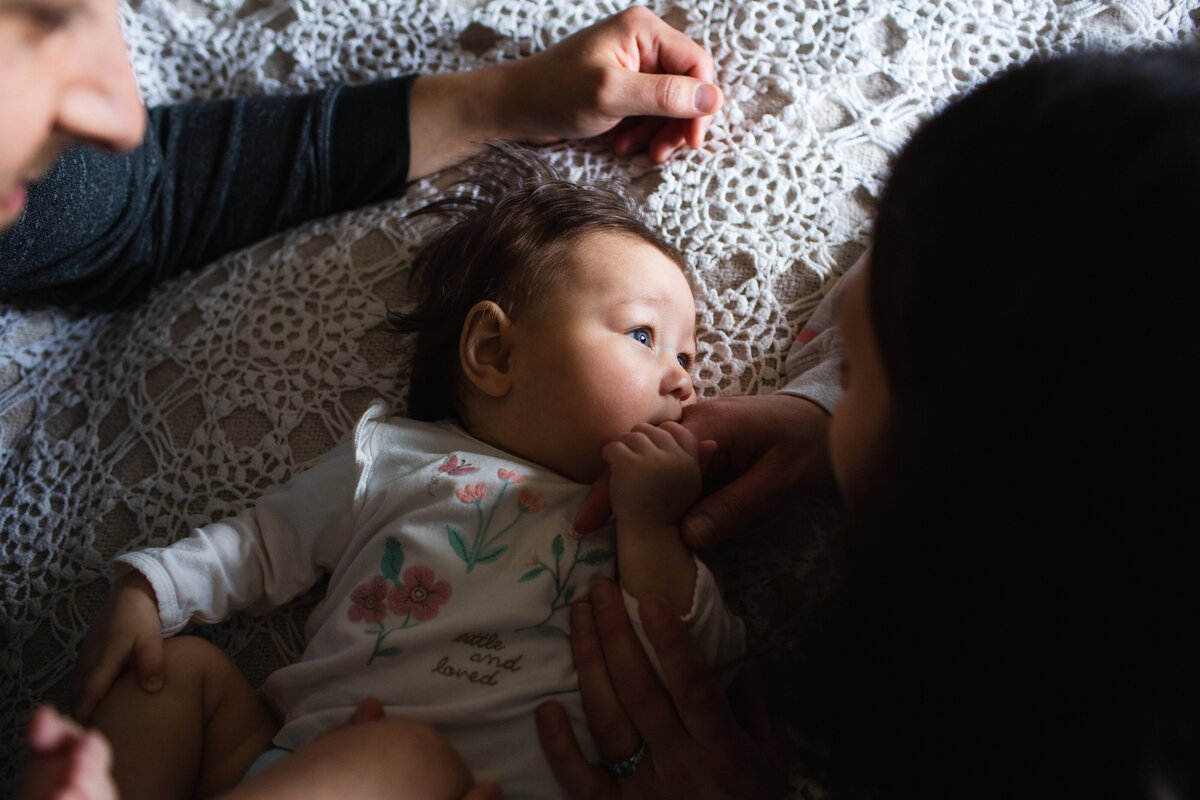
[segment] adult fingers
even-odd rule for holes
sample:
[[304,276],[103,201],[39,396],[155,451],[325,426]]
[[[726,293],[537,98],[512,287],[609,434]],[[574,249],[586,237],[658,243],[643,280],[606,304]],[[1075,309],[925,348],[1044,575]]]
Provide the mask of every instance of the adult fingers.
[[639,734],[646,740],[651,752],[660,752],[675,745],[683,731],[669,695],[659,680],[628,617],[618,586],[610,580],[598,580],[592,585],[591,598],[597,632],[617,699]]
[[611,473],[607,470],[593,483],[582,505],[575,518],[573,525],[576,532],[583,534],[592,533],[606,523],[612,514],[610,500]]
[[757,462],[747,471],[696,504],[680,524],[681,537],[692,548],[704,548],[717,544],[760,516],[779,492],[791,485],[780,480],[781,471],[771,463],[772,459],[768,456]]
[[606,137],[615,154],[619,156],[626,156],[644,150],[650,142],[664,125],[664,119],[657,117],[634,117],[624,121],[619,130],[614,129],[615,133],[610,137]]
[[638,745],[640,737],[618,699],[596,628],[591,603],[582,600],[571,607],[571,649],[577,672],[587,722],[599,750],[608,760],[617,760],[634,751]]
[[685,143],[694,148],[702,146],[713,115],[723,103],[724,97],[714,81],[714,63],[710,54],[695,41],[656,18],[647,24],[653,29],[653,36],[639,36],[639,66],[642,72],[665,74],[686,75],[702,82],[693,86],[676,89],[659,87],[659,91],[685,91],[690,87],[692,91],[691,103],[696,112],[691,114],[675,114],[661,113],[661,116],[679,117],[682,121],[661,127],[649,144],[650,157],[657,163],[664,163],[676,149]]
[[555,701],[547,701],[538,706],[535,714],[540,743],[552,771],[567,797],[574,798],[594,798],[600,796],[600,790],[606,778],[595,766],[588,763],[580,748],[563,707]]
[[715,74],[713,58],[702,46],[646,9],[634,7],[617,16],[618,21],[628,26],[627,30],[635,36],[638,53],[638,66],[641,71],[680,74],[711,82]]
[[615,68],[606,83],[611,93],[606,109],[613,117],[650,116],[689,119],[713,114],[723,104],[723,94],[714,84],[683,75],[665,74],[651,74]]
[[[664,163],[680,148],[689,143],[689,129],[697,120],[689,120],[673,119],[667,121],[657,132],[647,147],[647,151],[654,162],[659,164]],[[704,142],[701,135],[699,142],[691,146],[698,147]]]
[[657,656],[676,711],[686,730],[697,743],[709,750],[719,752],[731,752],[734,732],[740,730],[720,682],[706,665],[687,636],[682,621],[665,598],[649,594],[641,600],[639,611],[645,632]]

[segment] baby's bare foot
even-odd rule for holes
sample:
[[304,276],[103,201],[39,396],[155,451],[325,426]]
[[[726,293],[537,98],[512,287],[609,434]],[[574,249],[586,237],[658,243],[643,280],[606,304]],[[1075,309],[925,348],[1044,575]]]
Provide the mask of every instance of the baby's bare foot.
[[24,774],[17,800],[114,800],[118,797],[111,773],[111,751],[107,742],[99,732],[85,730],[50,707],[42,706],[33,711],[28,724],[27,736],[31,757]]

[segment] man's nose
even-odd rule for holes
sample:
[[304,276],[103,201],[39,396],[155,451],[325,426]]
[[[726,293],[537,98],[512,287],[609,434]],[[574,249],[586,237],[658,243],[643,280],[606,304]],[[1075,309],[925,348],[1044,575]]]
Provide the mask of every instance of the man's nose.
[[97,23],[101,29],[76,55],[76,68],[68,74],[60,102],[57,129],[74,139],[115,151],[131,150],[140,143],[145,133],[145,112],[131,67],[117,17],[113,15]]

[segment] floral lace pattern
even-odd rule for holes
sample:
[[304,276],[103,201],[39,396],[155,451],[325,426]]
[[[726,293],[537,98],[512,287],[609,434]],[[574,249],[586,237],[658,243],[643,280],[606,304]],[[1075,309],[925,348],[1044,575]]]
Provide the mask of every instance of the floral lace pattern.
[[[118,551],[173,541],[195,526],[229,515],[330,448],[377,395],[402,408],[406,381],[396,373],[410,346],[382,326],[386,307],[405,303],[405,270],[420,230],[403,216],[436,192],[430,181],[391,202],[305,225],[161,288],[145,305],[122,313],[90,315],[0,303],[0,517],[3,593],[0,615],[4,690],[0,695],[0,796],[14,789],[23,717],[39,699],[65,706],[73,653],[106,593],[105,562]],[[809,0],[679,0],[650,6],[711,50],[727,100],[704,148],[656,168],[643,157],[615,158],[596,142],[551,146],[544,151],[573,177],[629,180],[647,215],[688,257],[699,306],[697,389],[703,397],[772,391],[781,384],[785,349],[832,279],[862,252],[887,163],[918,121],[986,76],[1033,56],[1097,47],[1117,49],[1195,39],[1196,12],[1169,0]],[[136,74],[148,104],[251,92],[298,92],[341,81],[481,66],[536,51],[625,4],[577,0],[137,0],[120,8]],[[804,614],[831,579],[826,514],[790,514],[714,559],[758,649],[781,664],[798,655]],[[215,626],[205,634],[231,653],[254,683],[302,650],[301,620],[313,596],[287,610]],[[384,623],[384,599],[369,586],[357,600],[364,624]],[[796,796],[819,796],[820,787],[798,766],[792,770]],[[404,574],[401,585],[437,589],[432,576]],[[427,609],[409,595],[405,609]]]

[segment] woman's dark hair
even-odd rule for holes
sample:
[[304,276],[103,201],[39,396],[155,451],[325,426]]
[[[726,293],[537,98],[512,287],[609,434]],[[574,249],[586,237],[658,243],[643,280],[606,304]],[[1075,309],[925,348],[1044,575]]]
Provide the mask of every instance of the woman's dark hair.
[[807,675],[819,696],[808,711],[855,770],[905,796],[1151,796],[1156,782],[1179,798],[1200,794],[1200,585],[1194,553],[1200,422],[1200,53],[1173,50],[1132,56],[1082,55],[1023,66],[990,81],[921,126],[893,165],[876,220],[869,274],[870,316],[892,392],[888,431],[873,482],[874,498],[858,520],[859,559],[826,644]]
[[569,251],[582,237],[600,232],[627,234],[655,246],[683,269],[685,263],[679,251],[643,222],[631,197],[620,185],[570,182],[560,177],[546,161],[532,152],[497,142],[462,166],[465,175],[449,194],[413,212],[412,216],[437,216],[445,222],[420,246],[413,263],[409,282],[417,288],[418,307],[410,313],[388,312],[388,320],[397,330],[418,334],[412,363],[408,415],[418,420],[436,420],[464,414],[458,401],[460,373],[458,355],[460,333],[469,310],[480,301],[493,301],[512,318],[539,311],[541,302],[563,281],[569,279]]

